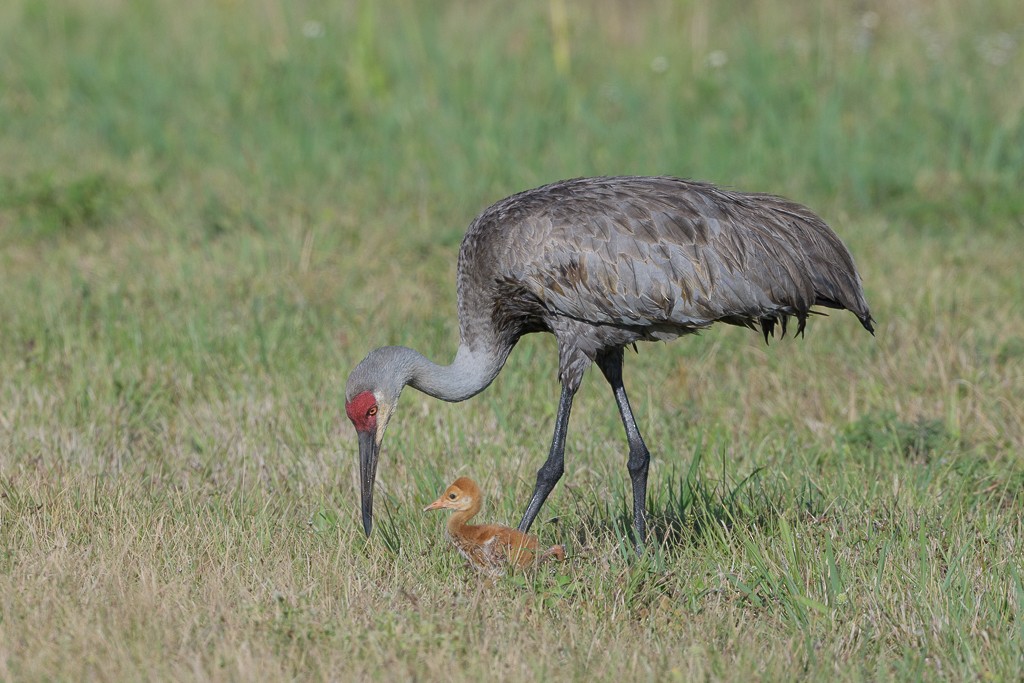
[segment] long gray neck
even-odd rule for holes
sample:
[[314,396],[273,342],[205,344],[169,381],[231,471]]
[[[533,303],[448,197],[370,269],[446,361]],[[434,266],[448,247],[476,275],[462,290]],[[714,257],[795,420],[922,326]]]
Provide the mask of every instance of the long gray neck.
[[491,383],[500,371],[511,349],[489,350],[472,350],[464,344],[460,344],[454,361],[449,366],[439,366],[413,350],[405,349],[409,366],[409,386],[436,398],[453,402],[463,401],[479,393]]

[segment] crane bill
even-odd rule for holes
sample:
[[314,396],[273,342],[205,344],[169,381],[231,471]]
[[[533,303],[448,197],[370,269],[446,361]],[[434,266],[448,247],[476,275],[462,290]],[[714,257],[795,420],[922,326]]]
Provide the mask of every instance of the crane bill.
[[443,497],[442,497],[432,503],[424,508],[424,512],[440,509],[446,508],[447,504]]
[[362,522],[366,536],[370,535],[372,528],[372,516],[374,484],[379,452],[379,446],[373,433],[368,431],[359,433],[360,483]]

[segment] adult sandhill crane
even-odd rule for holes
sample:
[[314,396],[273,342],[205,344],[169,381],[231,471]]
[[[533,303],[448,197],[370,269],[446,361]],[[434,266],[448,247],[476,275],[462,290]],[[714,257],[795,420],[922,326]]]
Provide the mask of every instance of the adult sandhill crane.
[[549,455],[537,474],[535,489],[518,528],[526,533],[564,470],[564,448],[572,401],[587,368],[595,361],[613,390],[629,446],[627,465],[633,489],[633,520],[638,546],[646,541],[646,489],[650,455],[633,415],[622,379],[623,348],[638,341],[669,340],[722,322],[762,330],[766,343],[778,325],[784,337],[789,316],[796,317],[800,335],[813,305],[851,310],[870,333],[874,327],[851,253],[824,221],[805,207],[774,195],[733,192],[709,184],[668,177],[602,177],[565,180],[513,195],[487,208],[472,222],[461,244],[457,272],[457,291],[461,341],[452,364],[440,367],[412,349],[393,345],[373,350],[348,376],[345,410],[358,432],[362,518],[367,536],[372,528],[373,489],[381,441],[406,384],[443,401],[463,401],[482,391],[495,379],[517,341],[527,333],[548,331],[558,339],[561,393]]

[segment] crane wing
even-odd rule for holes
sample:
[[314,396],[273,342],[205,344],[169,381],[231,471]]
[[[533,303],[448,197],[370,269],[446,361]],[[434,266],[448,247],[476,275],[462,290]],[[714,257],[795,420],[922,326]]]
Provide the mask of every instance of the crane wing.
[[516,276],[550,313],[590,323],[641,328],[652,338],[668,338],[720,321],[753,327],[759,323],[768,335],[774,323],[794,314],[802,324],[813,304],[850,309],[869,327],[870,319],[851,256],[829,227],[806,208],[775,196],[727,192],[706,184],[657,178],[631,185],[621,179],[600,194],[592,186],[578,204],[571,195],[550,203],[521,221],[522,239]]

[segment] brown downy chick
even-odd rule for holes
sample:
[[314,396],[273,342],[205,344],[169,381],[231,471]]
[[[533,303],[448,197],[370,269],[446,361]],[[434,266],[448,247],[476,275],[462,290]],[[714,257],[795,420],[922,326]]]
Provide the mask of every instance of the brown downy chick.
[[423,510],[449,509],[454,511],[448,522],[448,533],[455,546],[475,569],[493,576],[502,575],[509,564],[521,569],[551,557],[561,560],[565,558],[564,548],[559,544],[541,552],[537,537],[506,526],[495,524],[471,525],[467,522],[480,511],[483,496],[476,483],[467,477],[460,477],[447,488],[441,496]]

